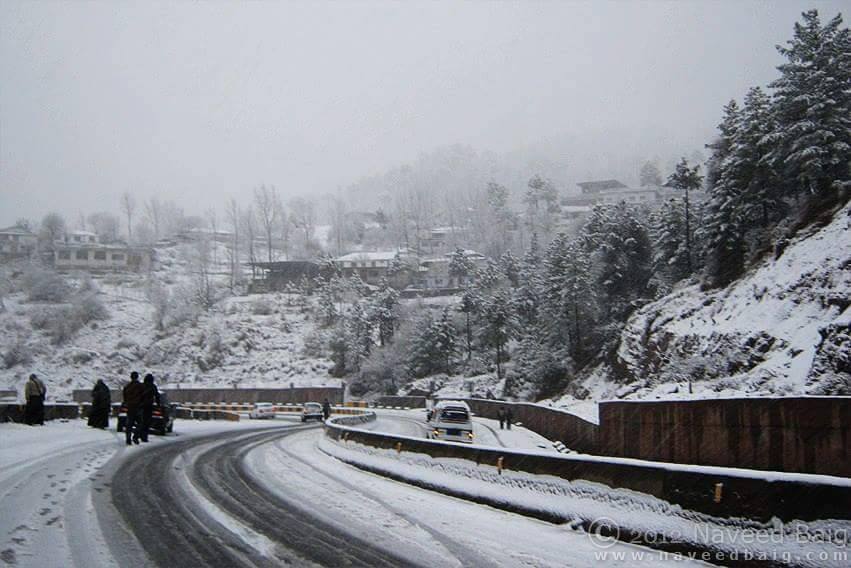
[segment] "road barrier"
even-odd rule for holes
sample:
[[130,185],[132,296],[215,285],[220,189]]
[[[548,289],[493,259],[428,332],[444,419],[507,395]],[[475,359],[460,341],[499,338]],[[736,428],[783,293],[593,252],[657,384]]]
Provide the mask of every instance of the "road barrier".
[[[823,476],[775,474],[718,467],[698,467],[630,459],[583,455],[534,452],[460,444],[376,432],[357,428],[361,424],[375,419],[375,415],[365,415],[330,419],[324,426],[326,436],[341,443],[358,443],[378,448],[425,454],[434,458],[455,458],[495,466],[501,461],[502,469],[539,475],[550,475],[570,481],[583,480],[648,494],[681,507],[719,517],[740,517],[766,522],[775,517],[783,521],[830,519],[851,519],[851,481]],[[723,498],[716,499],[719,484],[723,485]]]
[[[80,408],[78,404],[74,403],[54,403],[54,404],[44,404],[45,421],[60,419],[70,419],[80,417]],[[26,404],[0,404],[0,422],[10,422],[23,423],[24,421]]]

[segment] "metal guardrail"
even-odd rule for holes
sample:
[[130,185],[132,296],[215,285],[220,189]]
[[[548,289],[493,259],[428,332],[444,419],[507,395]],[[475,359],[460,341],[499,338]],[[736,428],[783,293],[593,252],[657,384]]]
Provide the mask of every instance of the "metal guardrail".
[[[498,467],[502,469],[539,475],[550,475],[570,481],[583,480],[648,494],[684,508],[719,517],[741,517],[767,522],[776,517],[783,521],[830,519],[851,519],[851,484],[847,480],[814,475],[783,479],[757,471],[747,471],[717,467],[691,468],[673,464],[578,454],[549,453],[461,444],[365,430],[356,426],[375,419],[374,412],[356,416],[335,418],[325,422],[324,433],[329,438],[344,444],[357,443],[377,448],[426,454],[434,458],[455,458]],[[723,488],[721,498],[718,493],[719,487]]]

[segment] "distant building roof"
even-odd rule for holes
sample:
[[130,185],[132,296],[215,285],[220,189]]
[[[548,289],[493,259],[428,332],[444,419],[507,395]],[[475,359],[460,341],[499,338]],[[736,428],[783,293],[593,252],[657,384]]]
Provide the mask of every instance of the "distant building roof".
[[18,226],[12,226],[6,228],[0,229],[0,233],[6,234],[29,235],[35,236],[33,232],[25,228]]
[[373,251],[369,252],[365,251],[357,252],[353,252],[334,259],[337,262],[342,262],[346,261],[350,262],[365,261],[393,260],[397,256],[404,257],[408,255],[407,251],[403,249],[398,250],[384,251]]
[[582,193],[600,193],[598,192],[627,188],[627,186],[618,180],[611,179],[605,180],[581,182],[577,184],[581,189]]

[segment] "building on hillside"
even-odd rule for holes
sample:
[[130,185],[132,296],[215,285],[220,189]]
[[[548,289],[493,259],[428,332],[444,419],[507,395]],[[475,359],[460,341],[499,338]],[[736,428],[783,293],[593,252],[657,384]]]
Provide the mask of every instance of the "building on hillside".
[[[568,219],[580,219],[587,215],[595,205],[611,205],[623,202],[632,205],[645,205],[651,207],[657,207],[662,203],[673,198],[679,198],[683,196],[683,191],[663,186],[646,186],[639,188],[631,188],[617,180],[604,180],[577,183],[581,191],[580,195],[565,197],[561,201],[563,215]],[[690,191],[689,198],[695,202],[703,202],[706,198],[705,191]]]
[[591,181],[577,183],[583,196],[599,194],[629,188],[627,186],[618,180],[612,179],[607,180]]
[[[450,274],[451,253],[439,257],[421,260],[414,285],[425,290],[439,290],[449,293],[453,293],[473,281],[474,275],[459,276]],[[478,268],[484,267],[487,258],[478,252],[466,249],[463,254]]]
[[334,263],[339,267],[343,277],[351,277],[356,274],[366,283],[370,285],[379,285],[385,277],[394,288],[401,289],[410,285],[413,279],[413,268],[414,258],[407,249],[398,249],[396,250],[365,252],[354,252],[334,259]]
[[0,229],[0,262],[7,262],[19,259],[28,258],[36,251],[38,242],[37,236],[26,228],[16,226]]
[[259,262],[252,263],[259,271],[258,276],[253,279],[250,285],[250,292],[254,293],[278,291],[284,291],[291,284],[298,284],[305,279],[311,281],[321,274],[319,263],[305,260],[293,260],[289,261]]
[[421,248],[431,254],[441,252],[455,248],[459,242],[464,242],[468,237],[469,232],[466,228],[454,226],[442,226],[428,229],[422,235],[419,242]]
[[96,234],[83,231],[76,231],[66,235],[65,239],[54,244],[53,259],[54,267],[60,271],[80,270],[94,272],[146,272],[151,269],[154,258],[153,250],[145,247],[132,247],[122,243],[114,243],[108,244],[100,243]]

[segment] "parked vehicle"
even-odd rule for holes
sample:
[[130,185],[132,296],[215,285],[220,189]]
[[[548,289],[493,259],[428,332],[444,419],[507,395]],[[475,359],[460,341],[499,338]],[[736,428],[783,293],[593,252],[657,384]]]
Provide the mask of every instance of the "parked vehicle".
[[[154,404],[153,407],[150,427],[150,431],[156,434],[163,435],[173,432],[175,409],[179,406],[175,403],[168,403],[165,393],[160,392],[160,397],[161,405]],[[123,433],[127,418],[127,407],[122,403],[120,406],[117,421],[117,431]]]
[[470,409],[466,403],[461,401],[441,401],[431,409],[428,419],[430,429],[428,439],[451,441],[465,443],[472,443],[474,438]]
[[274,405],[271,403],[262,402],[260,403],[255,403],[253,408],[249,413],[249,418],[254,419],[272,419],[276,417],[276,413]]
[[323,421],[324,417],[321,403],[309,402],[304,404],[301,420],[303,422],[314,419],[319,421]]

